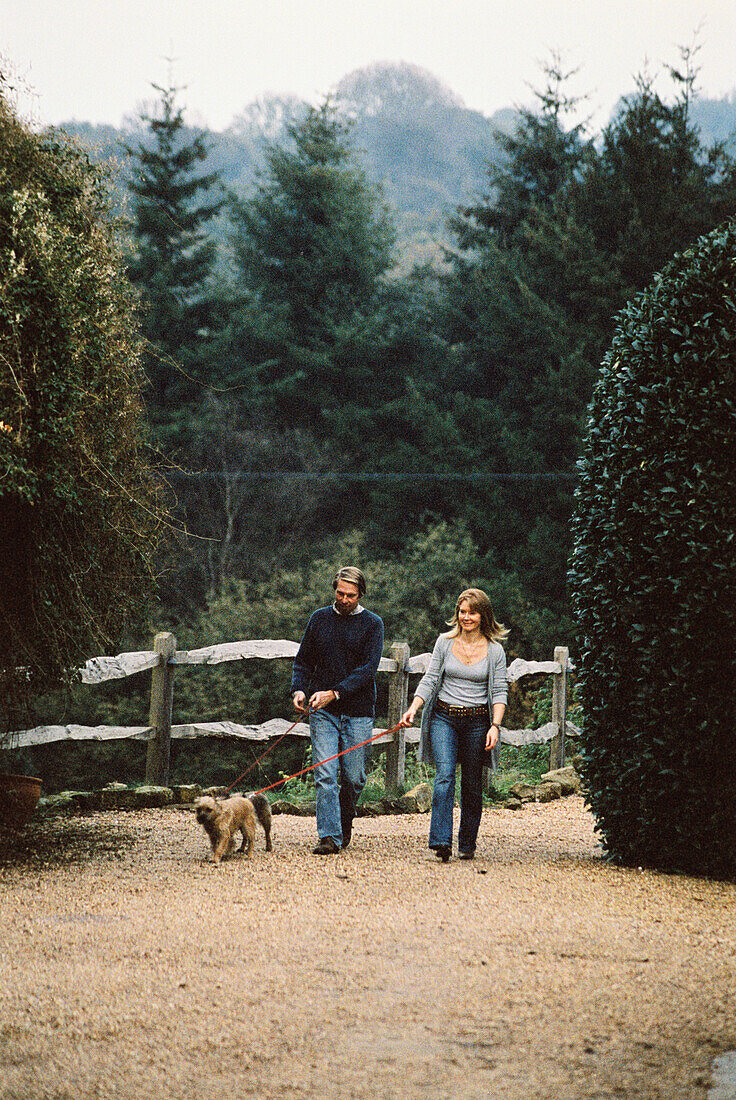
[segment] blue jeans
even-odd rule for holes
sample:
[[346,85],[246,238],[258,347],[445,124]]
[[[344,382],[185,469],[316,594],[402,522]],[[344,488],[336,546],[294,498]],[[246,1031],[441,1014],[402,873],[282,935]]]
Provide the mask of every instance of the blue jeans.
[[455,776],[457,764],[461,764],[461,805],[458,847],[461,852],[474,853],[482,812],[482,777],[485,743],[490,719],[486,716],[471,718],[445,715],[435,711],[431,717],[430,728],[431,745],[436,767],[429,839],[429,848],[452,847],[453,812],[455,792]]
[[[314,769],[316,796],[316,814],[318,838],[331,837],[340,848],[343,838],[342,820],[353,818],[358,798],[366,782],[365,763],[365,748],[361,747]],[[315,762],[326,760],[338,753],[370,738],[373,733],[373,718],[334,715],[323,709],[310,712],[309,721],[313,758]]]

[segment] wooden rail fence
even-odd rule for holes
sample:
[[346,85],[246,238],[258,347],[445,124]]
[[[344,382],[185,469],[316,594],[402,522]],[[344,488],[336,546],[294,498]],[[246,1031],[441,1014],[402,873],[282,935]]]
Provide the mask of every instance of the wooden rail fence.
[[[155,636],[152,650],[89,659],[80,671],[80,682],[94,684],[151,671],[150,705],[147,725],[129,727],[65,725],[41,726],[11,734],[13,746],[21,748],[68,740],[95,741],[130,738],[147,741],[146,783],[166,785],[168,781],[171,738],[230,737],[263,742],[282,735],[292,723],[288,719],[274,718],[259,725],[244,725],[228,721],[172,725],[175,668],[185,665],[210,665],[250,659],[294,659],[299,644],[288,640],[246,640],[224,643],[187,651],[177,650],[175,635],[165,631]],[[570,667],[567,647],[556,647],[553,661],[529,662],[516,658],[508,667],[509,682],[541,672],[553,676],[552,720],[538,729],[501,729],[501,742],[516,747],[550,742],[550,769],[564,764],[566,739],[580,732],[566,718],[567,674]],[[397,641],[389,646],[389,655],[381,659],[379,671],[388,674],[388,730],[397,724],[408,703],[410,676],[425,673],[432,654],[424,653],[411,657],[407,642]],[[392,791],[404,782],[406,744],[417,744],[420,732],[416,727],[377,737],[374,745],[385,747],[387,786]],[[295,736],[309,737],[308,724],[299,722],[290,733]]]

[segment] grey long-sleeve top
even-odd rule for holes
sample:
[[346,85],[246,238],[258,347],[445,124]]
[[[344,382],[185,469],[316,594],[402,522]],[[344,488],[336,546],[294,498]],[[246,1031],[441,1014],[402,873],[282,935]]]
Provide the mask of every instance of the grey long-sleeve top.
[[[431,719],[442,682],[446,658],[450,651],[454,639],[444,634],[438,637],[434,647],[429,667],[417,686],[415,694],[424,700],[418,757],[421,762],[434,763],[429,732]],[[492,708],[495,703],[507,703],[507,680],[505,652],[499,642],[489,642],[488,649],[489,666],[488,687],[489,727],[492,720]]]

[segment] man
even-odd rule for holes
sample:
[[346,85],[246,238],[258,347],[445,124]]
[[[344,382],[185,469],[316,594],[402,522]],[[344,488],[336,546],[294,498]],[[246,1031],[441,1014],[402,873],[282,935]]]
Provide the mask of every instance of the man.
[[[334,604],[315,611],[310,618],[294,662],[292,685],[293,701],[297,712],[306,713],[308,701],[312,754],[315,762],[325,761],[343,751],[372,737],[375,703],[375,674],[383,651],[384,631],[382,619],[362,606],[359,601],[366,591],[364,574],[355,567],[342,567],[333,578]],[[334,854],[350,843],[357,800],[365,784],[365,751],[362,747],[314,768],[318,841],[313,854]]]

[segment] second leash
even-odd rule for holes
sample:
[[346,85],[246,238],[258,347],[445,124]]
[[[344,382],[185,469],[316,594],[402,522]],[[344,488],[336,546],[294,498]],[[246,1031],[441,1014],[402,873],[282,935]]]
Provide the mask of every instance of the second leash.
[[300,715],[285,732],[278,737],[271,745],[269,745],[262,755],[255,760],[244,772],[240,774],[232,784],[226,788],[226,794],[229,794],[232,789],[260,763],[304,718],[308,720],[309,712],[308,708],[304,715]]
[[392,734],[402,728],[402,723],[400,722],[393,727],[387,730],[380,730],[371,737],[355,745],[341,751],[331,756],[306,767],[291,775],[282,778],[274,783],[252,794],[261,794],[317,768],[324,764],[328,763],[375,741],[379,738]]

